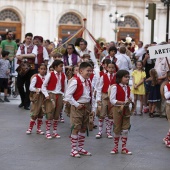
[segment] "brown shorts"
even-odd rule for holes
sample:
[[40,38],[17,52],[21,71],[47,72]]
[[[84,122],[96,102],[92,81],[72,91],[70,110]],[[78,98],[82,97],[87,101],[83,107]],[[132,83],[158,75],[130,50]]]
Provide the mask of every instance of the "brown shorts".
[[102,93],[101,108],[101,110],[99,118],[102,119],[104,119],[107,115],[109,119],[112,119],[113,117],[113,115],[109,113],[112,113],[108,110],[109,108],[108,109],[109,98],[107,93]]
[[44,95],[41,93],[38,94],[38,96],[35,92],[33,95],[33,96],[36,95],[37,95],[37,101],[33,102],[32,101],[31,110],[31,118],[35,120],[37,118],[43,118],[42,106],[41,108],[44,99]]
[[166,113],[169,124],[170,122],[170,103],[166,103]]
[[124,110],[125,111],[121,114],[120,112],[119,114],[120,106],[113,106],[111,110],[111,111],[113,114],[114,126],[114,130],[113,130],[116,135],[119,135],[120,134],[122,130],[128,130],[130,127],[130,116],[128,115],[131,115],[129,108],[130,107],[125,107]]
[[[50,120],[54,119],[57,120],[59,119],[59,116],[62,110],[63,104],[63,96],[64,95],[60,94],[49,93],[50,100],[51,99],[53,99],[55,103],[55,109],[53,113],[48,113],[47,115],[47,119]],[[47,106],[47,109],[49,109],[47,104],[46,108]],[[48,106],[51,107],[51,106],[52,105]]]
[[74,129],[79,130],[83,129],[87,129],[89,124],[89,115],[91,111],[91,108],[90,103],[86,103],[84,108],[80,109],[78,109],[74,106],[71,106],[71,124],[72,122],[71,126],[74,126]]

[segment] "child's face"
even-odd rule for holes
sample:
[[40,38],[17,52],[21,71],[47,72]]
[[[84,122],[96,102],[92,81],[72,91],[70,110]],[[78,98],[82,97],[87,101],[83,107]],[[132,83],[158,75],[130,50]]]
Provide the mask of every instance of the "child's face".
[[111,74],[115,71],[115,67],[114,64],[108,64],[107,69],[110,74]]
[[143,69],[141,68],[143,67],[141,62],[137,62],[136,65],[137,69],[139,70]]
[[123,76],[121,82],[122,84],[127,85],[129,82],[130,77],[128,73],[127,75]]
[[73,74],[76,75],[79,71],[79,67],[75,67],[74,70]]
[[60,72],[64,71],[63,70],[63,64],[59,64],[61,65],[55,66],[55,71]]
[[109,55],[113,57],[114,55],[115,57],[115,53],[116,54],[114,50],[112,51],[110,51]]
[[53,56],[53,59],[56,60],[62,60],[62,57],[57,56]]
[[45,75],[47,71],[46,66],[40,66],[38,70],[40,75],[43,76]]
[[102,64],[104,70],[105,69],[106,71],[107,67],[107,64]]
[[87,68],[80,69],[79,72],[81,76],[85,79],[88,79],[90,77],[92,70],[92,68],[91,67],[87,67]]

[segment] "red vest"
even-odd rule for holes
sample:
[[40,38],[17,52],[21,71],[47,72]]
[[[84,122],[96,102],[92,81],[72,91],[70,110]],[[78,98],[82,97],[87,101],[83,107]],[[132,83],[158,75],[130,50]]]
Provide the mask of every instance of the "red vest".
[[37,88],[41,88],[41,87],[43,83],[43,81],[39,75],[38,77],[38,73],[36,76],[37,80],[35,86]]
[[[122,87],[118,84],[116,84],[117,87],[116,100],[124,102],[125,100],[125,92]],[[127,96],[129,99],[130,95],[130,88],[131,87],[127,86],[127,94],[128,92]]]
[[112,85],[116,83],[116,77],[114,73],[114,76],[111,81],[110,83],[110,81],[107,74],[104,74],[103,77],[103,86],[102,91],[103,93],[107,93],[108,91],[109,85]]
[[168,83],[166,84],[168,91],[170,91],[170,83]]
[[[31,54],[34,47],[34,45],[31,45],[27,47],[27,54]],[[22,43],[22,45],[20,45],[21,54],[25,54],[25,47]],[[35,58],[29,58],[27,59],[28,63],[33,64],[35,63]],[[17,60],[17,64],[21,64],[21,60]]]
[[104,75],[105,73],[102,71],[100,71],[100,77]]
[[38,50],[37,58],[38,62],[38,66],[39,65],[44,62],[43,55],[43,46],[37,46]]
[[91,82],[92,82],[94,75],[94,74],[93,72],[90,76],[90,78]]
[[[56,76],[54,72],[51,72],[50,80],[49,81],[47,86],[47,90],[52,91],[56,88],[57,82],[58,81]],[[65,74],[63,73],[61,73],[61,91],[64,92],[65,88],[64,90],[65,84]]]
[[[79,77],[78,76],[74,76],[74,77],[77,81],[77,88],[73,95],[73,97],[76,101],[82,96],[84,88],[83,89],[83,85]],[[90,90],[91,92],[91,84],[90,80],[87,80],[90,86]],[[92,93],[90,92],[90,97]]]

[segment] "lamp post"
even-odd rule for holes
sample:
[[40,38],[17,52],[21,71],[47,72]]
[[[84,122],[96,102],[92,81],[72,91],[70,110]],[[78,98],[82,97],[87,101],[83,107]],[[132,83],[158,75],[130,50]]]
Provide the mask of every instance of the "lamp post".
[[166,42],[168,42],[169,34],[169,12],[170,0],[161,0],[162,3],[164,3],[164,6],[167,5],[167,22],[166,25],[167,23],[166,28]]
[[112,14],[109,15],[110,21],[111,23],[115,23],[115,29],[113,29],[115,33],[115,40],[117,43],[117,34],[119,31],[118,24],[119,22],[123,22],[124,20],[124,16],[123,15],[119,15],[119,14],[116,10],[115,15],[115,19]]

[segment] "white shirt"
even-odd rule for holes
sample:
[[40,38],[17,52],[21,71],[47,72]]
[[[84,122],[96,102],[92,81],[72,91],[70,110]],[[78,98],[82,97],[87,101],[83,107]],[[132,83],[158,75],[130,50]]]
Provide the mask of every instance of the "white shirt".
[[[154,67],[156,70],[158,74],[158,78],[166,75],[166,74],[169,69],[166,59],[167,58],[157,58],[155,63],[155,67]],[[170,59],[168,56],[168,60],[170,63]]]
[[130,59],[126,54],[121,54],[121,53],[117,56],[117,60],[116,65],[118,66],[119,70],[125,70],[130,71],[132,68],[131,60]]
[[[85,79],[78,73],[77,75],[80,79],[83,85],[83,93],[81,97],[76,101],[73,97],[73,95],[77,88],[77,81],[76,79],[72,79],[70,83],[69,81],[69,85],[67,89],[65,94],[65,98],[64,100],[69,102],[72,105],[76,107],[77,107],[81,104],[78,103],[86,103],[90,102],[91,98],[90,93],[90,86],[87,86],[85,83]],[[92,111],[94,111],[94,106],[95,102],[93,96],[92,98]],[[87,83],[89,83],[88,80]]]
[[[43,47],[43,57],[44,61],[47,60],[49,60],[49,56],[47,51],[45,47]],[[35,60],[35,64],[38,64],[38,60],[36,56]],[[38,47],[37,49],[37,55],[38,53]]]
[[164,95],[167,100],[167,101],[165,102],[170,103],[170,91],[168,91],[168,89],[166,85],[164,87]]
[[[70,56],[68,53],[68,58],[69,66],[72,66],[73,65],[72,60],[72,53]],[[79,56],[77,56],[77,63],[81,62],[79,61],[81,60]]]
[[83,51],[81,50],[76,52],[79,52],[80,57],[81,57],[85,54],[89,54],[90,56],[90,58],[94,63],[95,68],[99,69],[98,66],[98,64],[95,56],[94,53],[93,53],[87,49],[86,49]]
[[139,57],[138,60],[139,61],[141,61],[144,53],[146,53],[145,49],[142,47],[140,48],[134,52],[135,54],[135,56]]
[[[118,57],[114,57],[108,56],[111,58],[108,58],[112,61],[110,62],[114,61],[112,60]],[[104,56],[101,62],[102,63],[104,59],[106,59],[107,56],[105,57]]]
[[[36,55],[35,56],[35,59],[37,57],[37,53],[38,51],[37,46],[34,45],[33,49],[31,53],[32,54]],[[17,56],[21,55],[21,51],[20,46],[17,51],[16,56]],[[27,48],[33,44],[31,44],[28,46],[27,47],[25,43],[24,45],[25,49],[24,47],[25,54],[27,54]]]
[[[47,90],[48,83],[50,79],[51,75],[51,73],[48,73],[46,76],[42,86],[41,90],[45,97],[47,97],[50,95],[47,93],[62,94],[64,93],[60,90],[62,89],[61,86],[61,76],[62,76],[60,72],[59,74],[59,76],[55,70],[54,73],[56,75],[57,79],[57,83],[55,89],[53,91]],[[67,79],[65,76],[65,86],[64,84],[65,88],[64,88],[66,91],[67,83]]]
[[[37,78],[38,77],[34,76],[31,81],[30,85],[29,90],[33,92],[37,92],[36,91],[37,87],[36,89],[35,85],[37,82]],[[42,80],[43,82],[45,79],[45,75],[43,78],[39,73],[38,75]],[[41,90],[40,87],[39,89],[38,87],[40,93]]]
[[[111,104],[118,106],[120,106],[116,104],[118,100],[116,98],[117,90],[117,86],[115,85],[113,85],[110,90],[111,90],[110,96],[110,100]],[[125,92],[125,101],[129,100],[128,99],[127,95],[128,97],[127,86],[128,85],[124,85],[120,83],[119,85],[122,87],[123,87],[123,89]]]
[[[97,101],[101,101],[102,90],[104,83],[103,76],[101,76],[100,79],[99,84],[97,90]],[[110,81],[110,73],[107,73],[108,78]],[[114,73],[112,75],[114,78]],[[109,86],[110,88],[110,85]],[[108,89],[109,89],[109,88],[108,87]]]

